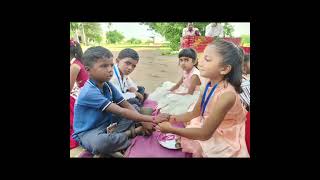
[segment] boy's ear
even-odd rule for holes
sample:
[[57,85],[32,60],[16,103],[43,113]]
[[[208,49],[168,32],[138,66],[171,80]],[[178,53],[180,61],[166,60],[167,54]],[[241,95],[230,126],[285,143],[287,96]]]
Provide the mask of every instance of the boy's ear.
[[119,63],[120,59],[116,58],[116,63]]
[[90,70],[90,67],[89,66],[85,66],[85,70],[88,71]]

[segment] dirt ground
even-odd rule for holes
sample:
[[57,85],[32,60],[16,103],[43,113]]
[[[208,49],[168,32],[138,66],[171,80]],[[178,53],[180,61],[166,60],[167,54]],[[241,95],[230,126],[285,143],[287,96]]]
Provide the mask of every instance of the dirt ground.
[[[151,93],[165,81],[178,82],[181,77],[182,71],[178,64],[178,55],[173,55],[167,56],[161,55],[161,50],[137,50],[140,57],[139,64],[138,62],[136,69],[129,76],[135,81],[137,85],[146,87],[146,92]],[[114,57],[117,57],[119,51],[112,51]]]

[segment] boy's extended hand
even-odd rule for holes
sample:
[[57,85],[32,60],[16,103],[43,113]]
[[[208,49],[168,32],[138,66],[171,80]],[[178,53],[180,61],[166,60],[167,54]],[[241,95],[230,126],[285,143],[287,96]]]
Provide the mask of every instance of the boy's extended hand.
[[170,115],[165,113],[160,113],[157,117],[156,115],[155,122],[156,123],[160,123],[166,121],[168,121],[170,117]]
[[142,125],[145,130],[145,131],[147,135],[151,135],[152,133],[155,129],[153,123],[147,122],[141,122]]

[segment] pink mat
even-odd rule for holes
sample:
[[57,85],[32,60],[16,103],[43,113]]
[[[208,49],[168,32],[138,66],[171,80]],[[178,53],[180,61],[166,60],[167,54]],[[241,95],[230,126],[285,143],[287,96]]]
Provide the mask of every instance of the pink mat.
[[[125,154],[125,157],[175,157],[177,158],[182,157],[180,158],[187,157],[192,157],[192,154],[183,152],[180,150],[182,149],[178,150],[167,149],[159,144],[157,139],[161,132],[155,131],[154,131],[152,135],[148,137],[140,136],[135,137],[132,141],[131,145],[130,146],[127,150]],[[183,123],[175,125],[177,127],[184,127]]]

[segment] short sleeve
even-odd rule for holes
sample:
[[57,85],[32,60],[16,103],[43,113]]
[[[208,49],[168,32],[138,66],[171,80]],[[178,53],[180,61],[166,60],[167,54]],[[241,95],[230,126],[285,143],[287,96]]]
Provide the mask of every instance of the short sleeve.
[[95,88],[89,88],[91,89],[87,89],[86,92],[85,92],[78,97],[78,104],[81,105],[96,109],[98,109],[102,111],[108,107],[111,103],[111,101],[107,98],[103,96],[99,89]]

